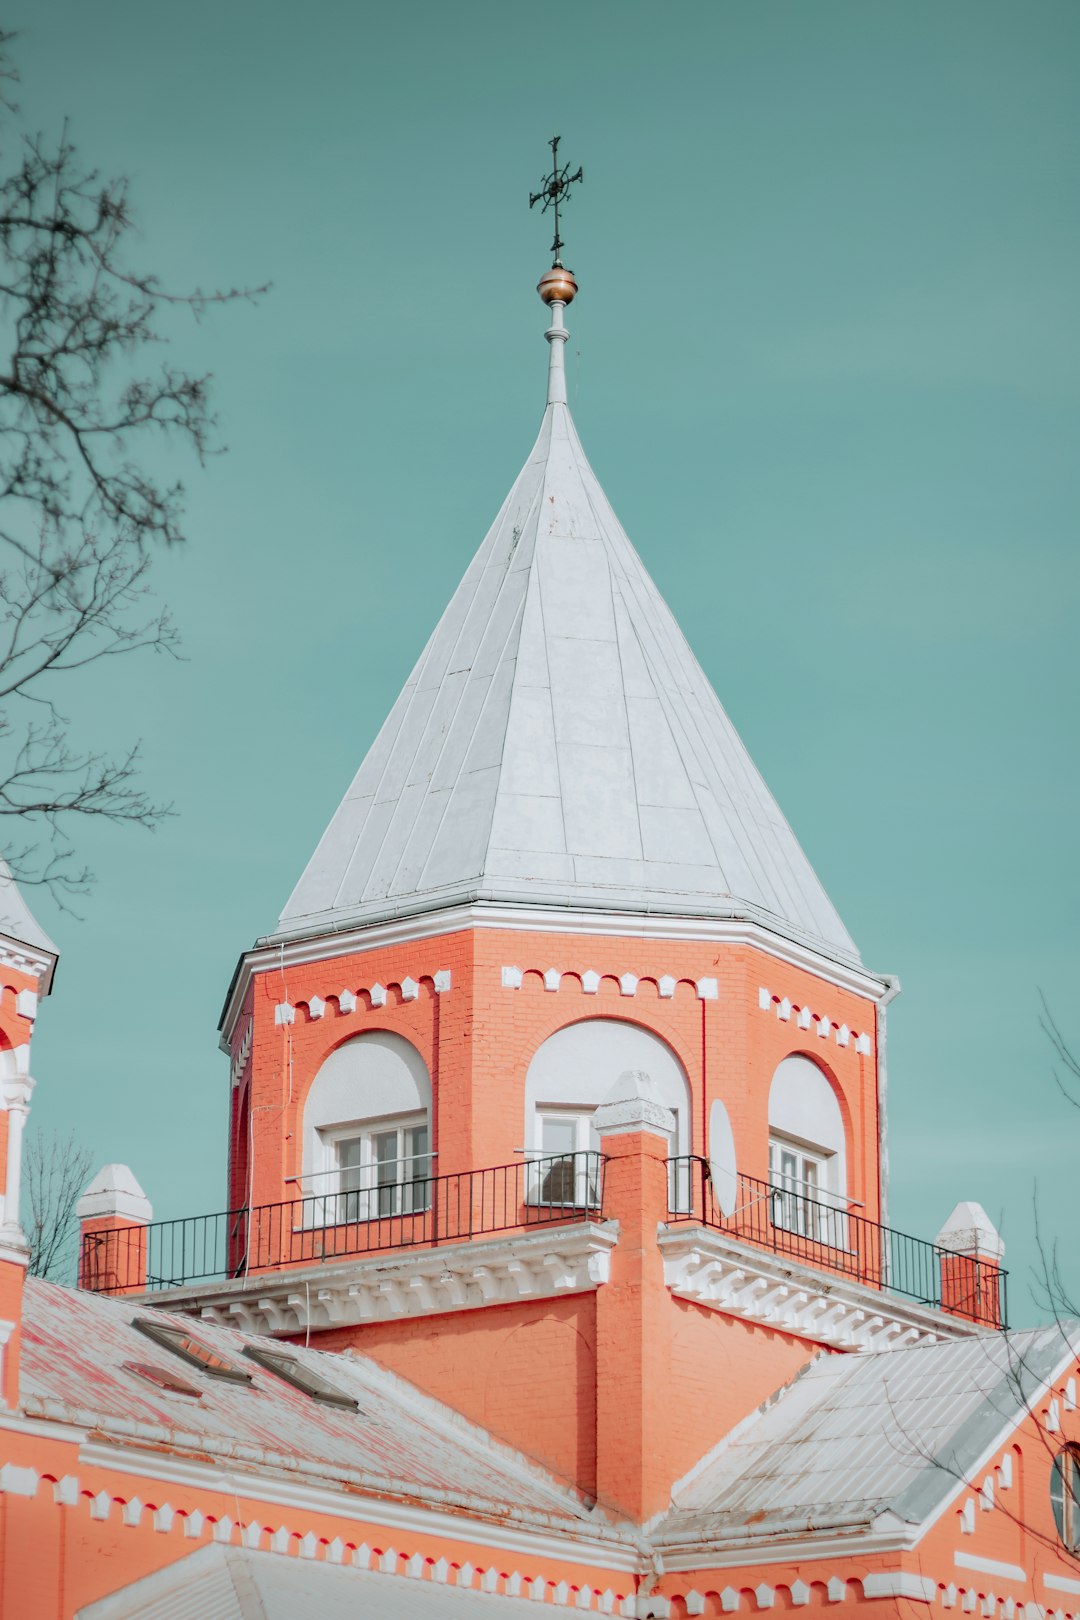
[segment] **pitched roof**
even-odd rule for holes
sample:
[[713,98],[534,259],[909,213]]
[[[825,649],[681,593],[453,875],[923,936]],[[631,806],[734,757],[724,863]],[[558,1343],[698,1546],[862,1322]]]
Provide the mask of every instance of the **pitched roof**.
[[50,954],[58,957],[58,949],[32,914],[5,860],[0,856],[0,934],[16,942]]
[[[146,1307],[28,1278],[25,1287],[19,1406],[31,1418],[92,1427],[97,1437],[133,1448],[181,1445],[187,1454],[309,1484],[420,1502],[432,1508],[599,1538],[619,1539],[606,1519],[565,1482],[363,1355],[332,1353],[258,1337]],[[179,1328],[252,1375],[252,1385],[233,1383],[192,1366],[132,1326],[138,1317]],[[358,1403],[358,1410],[322,1403],[243,1355],[247,1345],[294,1357]],[[145,1363],[194,1387],[200,1398],[163,1389],[130,1367]]]
[[886,1512],[910,1526],[924,1523],[975,1470],[984,1454],[1022,1419],[1040,1389],[1080,1349],[1080,1324],[1065,1323],[1023,1333],[995,1334],[874,1353],[821,1356],[787,1387],[778,1400],[738,1427],[673,1490],[673,1506],[652,1539],[662,1548],[701,1542],[751,1546],[795,1535],[867,1529]]
[[641,913],[751,918],[846,961],[859,961],[856,948],[654,583],[624,532],[584,454],[568,407],[556,397],[547,406],[536,444],[281,914],[273,940],[344,929],[455,903],[482,900]]

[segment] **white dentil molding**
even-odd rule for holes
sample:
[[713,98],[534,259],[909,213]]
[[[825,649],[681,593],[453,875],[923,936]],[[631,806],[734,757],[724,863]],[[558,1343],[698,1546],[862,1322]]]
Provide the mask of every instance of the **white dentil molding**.
[[806,1266],[790,1257],[741,1243],[721,1232],[687,1223],[662,1229],[658,1241],[664,1259],[665,1281],[674,1294],[725,1314],[748,1320],[814,1343],[846,1351],[885,1350],[984,1334],[986,1330],[935,1308],[908,1301],[840,1276]]
[[204,1319],[221,1326],[268,1336],[465,1311],[502,1303],[592,1291],[608,1280],[611,1252],[617,1242],[617,1222],[586,1222],[569,1226],[550,1226],[484,1241],[469,1241],[429,1250],[358,1256],[352,1259],[183,1288],[156,1291],[139,1297],[145,1304]]
[[223,1009],[220,1027],[223,1049],[227,1051],[252,976],[267,969],[302,965],[476,929],[657,941],[754,946],[781,962],[804,970],[830,983],[876,1002],[896,993],[896,980],[838,960],[749,919],[577,910],[477,901],[350,929],[253,947],[240,958]]

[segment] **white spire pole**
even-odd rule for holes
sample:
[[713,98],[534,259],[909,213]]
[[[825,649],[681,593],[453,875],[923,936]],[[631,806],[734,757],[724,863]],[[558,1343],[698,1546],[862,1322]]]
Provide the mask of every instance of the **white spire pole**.
[[577,292],[577,284],[572,272],[557,264],[541,278],[537,290],[544,303],[548,305],[552,323],[545,335],[549,345],[549,360],[547,401],[549,405],[567,403],[564,348],[570,334],[564,324],[565,309]]
[[552,324],[545,334],[549,347],[547,404],[567,404],[565,367],[565,344],[570,334],[564,324],[565,303],[558,299],[550,304]]

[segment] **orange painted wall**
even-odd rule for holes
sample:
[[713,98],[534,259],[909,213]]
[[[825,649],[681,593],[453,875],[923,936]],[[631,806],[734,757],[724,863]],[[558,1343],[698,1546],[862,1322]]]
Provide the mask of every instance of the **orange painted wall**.
[[438,1398],[578,1486],[585,1494],[594,1495],[596,1478],[595,1343],[595,1294],[582,1294],[558,1299],[501,1305],[449,1315],[383,1322],[311,1335],[311,1344],[331,1351],[353,1346]]

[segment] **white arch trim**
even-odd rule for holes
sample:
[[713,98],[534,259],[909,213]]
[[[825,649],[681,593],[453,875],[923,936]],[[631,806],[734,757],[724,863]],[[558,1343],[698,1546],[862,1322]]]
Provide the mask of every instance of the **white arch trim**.
[[524,1145],[531,1150],[538,1146],[536,1135],[537,1112],[547,1107],[592,1109],[599,1105],[621,1074],[628,1070],[645,1071],[676,1118],[676,1139],[672,1152],[685,1155],[691,1151],[691,1093],[685,1069],[672,1048],[658,1036],[636,1024],[619,1019],[597,1018],[577,1022],[555,1032],[538,1048],[528,1068],[525,1091]]
[[776,1134],[817,1151],[830,1162],[829,1191],[842,1196],[847,1193],[846,1141],[842,1111],[834,1090],[820,1067],[809,1058],[800,1054],[793,1054],[781,1061],[774,1074],[769,1095],[769,1134]]
[[432,1091],[427,1067],[419,1052],[405,1038],[387,1031],[368,1031],[345,1042],[328,1056],[314,1078],[304,1107],[302,1157],[302,1187],[306,1193],[312,1189],[312,1179],[332,1167],[321,1133],[344,1126],[424,1113],[430,1122]]

